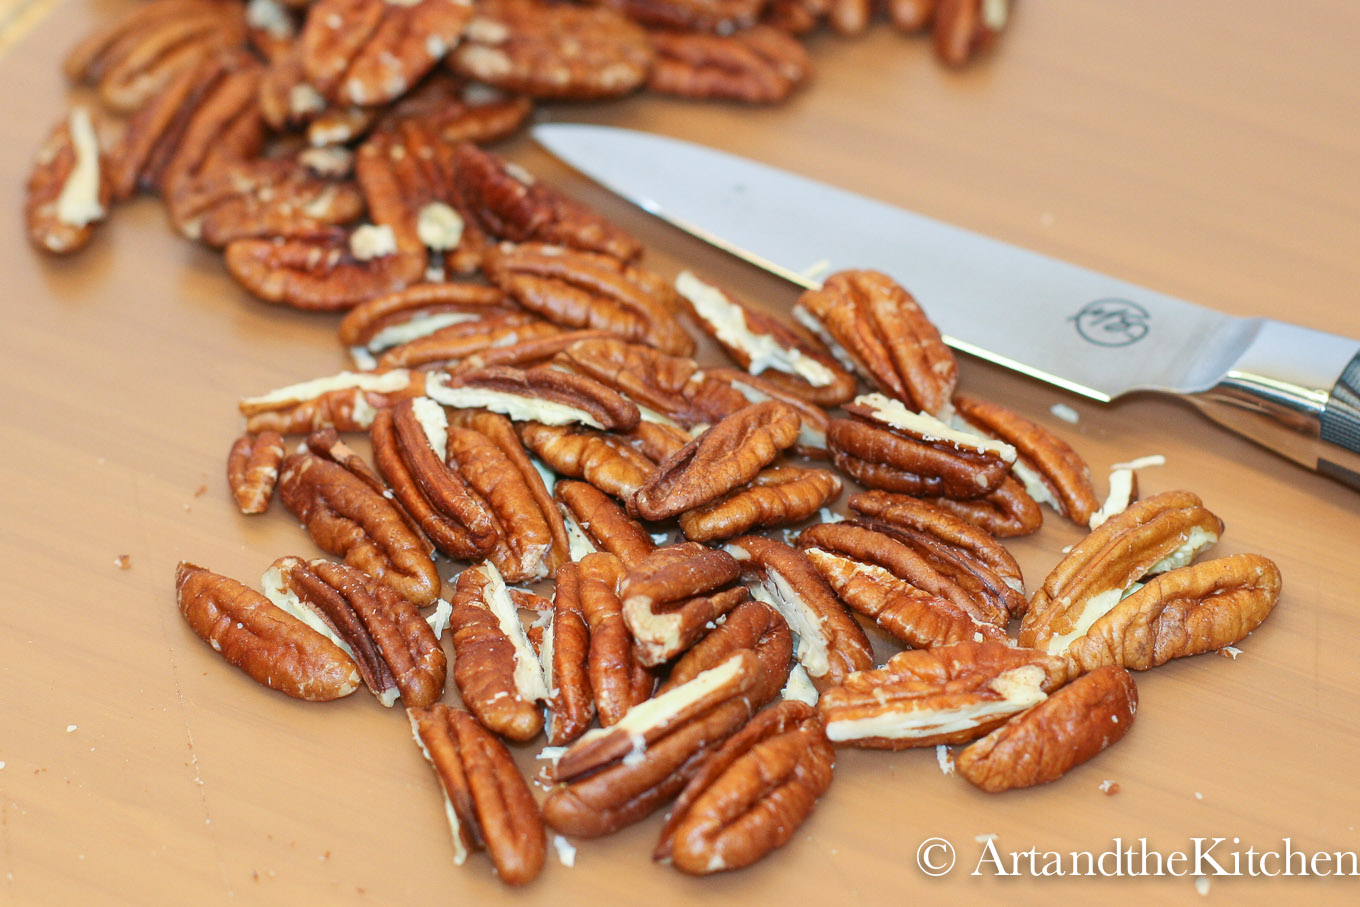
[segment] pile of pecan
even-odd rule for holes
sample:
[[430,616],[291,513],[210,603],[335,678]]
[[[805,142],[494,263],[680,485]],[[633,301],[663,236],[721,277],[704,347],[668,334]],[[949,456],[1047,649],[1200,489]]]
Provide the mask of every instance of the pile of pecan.
[[[178,232],[224,252],[228,268],[241,284],[260,298],[313,309],[340,309],[395,289],[479,268],[483,246],[497,239],[558,241],[535,230],[542,198],[512,177],[467,166],[447,145],[492,142],[518,130],[538,102],[611,98],[640,91],[759,104],[779,103],[810,77],[810,60],[798,38],[826,25],[843,34],[858,33],[880,10],[875,0],[532,0],[148,0],[79,42],[64,62],[70,81],[92,88],[106,114],[100,122],[79,106],[58,124],[37,156],[28,184],[25,215],[30,242],[45,251],[62,255],[82,249],[115,204],[141,193],[160,195]],[[1011,0],[885,0],[881,8],[903,32],[933,31],[936,53],[947,65],[960,66],[992,45],[1009,18]]]
[[[423,283],[360,302],[340,321],[339,337],[355,368],[241,399],[246,431],[228,454],[228,483],[243,514],[267,512],[275,495],[329,558],[279,557],[254,587],[185,563],[177,576],[180,609],[195,632],[256,681],[303,700],[332,700],[366,686],[385,707],[400,699],[445,796],[457,862],[484,848],[505,883],[528,883],[545,862],[547,831],[583,839],[613,833],[671,804],[654,856],[692,874],[743,868],[789,840],[831,783],[837,746],[891,749],[959,746],[957,774],[992,793],[1051,782],[1126,735],[1138,709],[1132,672],[1238,643],[1264,620],[1279,598],[1280,575],[1271,561],[1250,553],[1199,561],[1224,526],[1194,493],[1171,490],[1139,499],[1132,468],[1117,470],[1102,504],[1083,459],[1062,438],[1009,410],[958,391],[956,359],[911,293],[876,271],[843,271],[802,295],[787,322],[686,271],[669,282],[641,265],[641,246],[615,226],[493,155],[469,145],[435,144],[394,156],[369,181],[403,182],[412,157],[433,167],[447,152],[459,173],[485,174],[465,195],[498,241],[477,246],[485,279]],[[1045,507],[1089,530],[1032,594],[1001,539],[1038,531]],[[538,797],[507,748],[543,739],[551,762]],[[729,361],[700,364],[689,325],[709,335]],[[394,224],[420,232],[420,214]]]

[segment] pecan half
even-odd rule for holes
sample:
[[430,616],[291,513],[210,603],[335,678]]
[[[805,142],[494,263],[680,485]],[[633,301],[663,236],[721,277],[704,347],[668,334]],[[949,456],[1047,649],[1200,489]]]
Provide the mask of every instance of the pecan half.
[[635,656],[632,636],[623,619],[618,589],[626,568],[617,558],[606,553],[588,554],[580,560],[575,577],[581,609],[589,629],[588,673],[601,725],[607,727],[618,722],[629,709],[649,698],[655,685],[653,675]]
[[798,549],[758,536],[746,536],[729,541],[723,548],[740,562],[752,597],[776,610],[796,635],[796,658],[812,678],[822,679],[831,684],[839,683],[850,673],[871,668],[874,663],[873,651],[865,632],[840,603],[810,560]]
[[667,292],[657,278],[609,255],[535,242],[516,244],[502,243],[488,254],[485,266],[487,277],[528,309],[561,326],[607,330],[627,340],[644,343],[665,353],[688,355],[695,344],[658,294]]
[[738,577],[740,569],[734,558],[725,552],[688,542],[657,550],[628,570],[620,588],[624,620],[632,633],[638,658],[645,666],[657,665],[688,649],[704,632],[707,626],[747,598],[747,591],[742,587],[726,588]]
[[955,760],[956,771],[973,785],[992,793],[1051,782],[1121,739],[1131,729],[1139,702],[1133,676],[1122,667],[1106,666],[1076,679],[1044,701],[964,749]]
[[338,433],[334,428],[326,428],[310,433],[303,442],[312,453],[339,465],[349,471],[375,491],[383,493],[388,490],[383,481],[359,454],[340,440]]
[[278,488],[281,502],[302,521],[310,537],[325,551],[343,557],[346,562],[399,591],[419,608],[429,605],[437,597],[441,584],[424,539],[411,530],[391,502],[344,468],[308,453],[294,453],[284,461]]
[[399,97],[431,70],[458,40],[473,11],[469,0],[410,0],[396,4],[387,0],[318,0],[310,8],[300,39],[304,69],[310,82],[326,97],[343,104],[380,105]]
[[442,696],[447,668],[446,656],[433,630],[414,605],[389,586],[377,583],[355,568],[320,560],[309,563],[293,556],[277,559],[261,580],[264,593],[272,602],[300,619],[307,620],[304,612],[310,610],[315,617],[307,622],[320,630],[354,659],[365,683],[383,705],[390,708],[399,695],[407,706],[429,706]]
[[657,465],[616,435],[569,426],[553,426],[530,422],[521,425],[519,431],[524,444],[557,473],[582,479],[601,491],[625,500],[639,489],[655,471]]
[[1168,491],[1140,501],[1091,532],[1053,569],[1040,589],[1036,591],[1020,627],[1019,644],[1060,654],[1147,577],[1186,565],[1198,554],[1217,542],[1224,524],[1202,505],[1200,498],[1190,492]]
[[800,420],[795,410],[780,402],[772,401],[745,407],[729,415],[658,465],[657,470],[628,501],[629,511],[647,520],[663,520],[710,502],[751,480],[783,450],[796,441]]
[[1099,506],[1088,465],[1071,446],[1041,426],[999,405],[963,394],[956,394],[954,405],[960,417],[988,434],[1013,446],[1018,453],[1011,472],[1025,484],[1026,492],[1037,502],[1050,504],[1063,516],[1085,528]]
[[776,697],[788,679],[793,656],[793,635],[787,623],[776,610],[759,601],[744,601],[726,615],[720,624],[686,652],[673,666],[666,682],[657,693],[663,693],[692,679],[700,673],[721,663],[740,650],[749,649],[756,653],[760,664],[759,680],[751,689],[749,697],[753,708],[759,708]]
[[859,526],[839,523],[815,525],[803,531],[797,542],[842,602],[857,612],[871,618],[894,637],[915,648],[928,648],[962,640],[1007,640],[1004,625],[1008,614],[991,601],[973,599],[962,586],[941,574],[907,545],[888,535]]
[[792,524],[808,518],[841,493],[841,481],[835,474],[825,470],[786,466],[765,468],[747,484],[711,502],[681,514],[678,521],[686,537],[692,541],[707,542],[735,537],[753,529]]
[[264,137],[264,123],[258,107],[257,96],[263,68],[250,60],[234,64],[182,115],[183,129],[176,134],[173,146],[162,143],[158,149],[167,155],[153,165],[152,173],[156,175],[155,185],[164,194],[172,198],[184,183],[212,174],[218,167],[254,157],[262,148]]
[[712,379],[689,356],[672,356],[642,344],[615,339],[583,340],[567,348],[562,357],[564,364],[617,390],[636,402],[685,425],[711,424],[751,402],[730,384]]
[[245,514],[257,514],[267,511],[278,479],[278,471],[285,454],[282,436],[276,431],[265,431],[256,436],[244,435],[233,443],[227,462],[227,475],[229,487],[240,511]]
[[726,291],[699,278],[688,270],[676,277],[676,291],[700,326],[748,373],[761,376],[786,392],[820,406],[837,406],[854,396],[856,385],[855,377],[840,367],[822,343],[806,333],[796,330],[763,311],[750,307]]
[[1066,674],[1062,660],[1034,650],[1015,648],[1002,641],[964,642],[895,654],[883,668],[852,673],[841,684],[824,691],[817,704],[832,743],[879,749],[898,749],[965,742],[976,739],[1023,710],[1041,702],[1064,682]]
[[[747,403],[762,403],[774,399],[792,407],[797,411],[801,421],[797,440],[792,448],[798,455],[814,459],[830,459],[830,454],[827,448],[826,433],[831,420],[824,408],[784,388],[783,384],[774,382],[765,376],[753,376],[734,369],[718,367],[703,370],[702,386],[706,389],[713,385],[724,384],[737,391]],[[715,403],[722,398],[709,390],[709,395]],[[735,405],[729,412],[741,407]]]
[[593,551],[604,551],[617,556],[626,568],[631,568],[657,548],[655,543],[644,527],[627,516],[622,507],[590,483],[563,480],[556,483],[553,496],[561,503],[569,533],[576,533],[581,537],[573,551],[573,556],[576,560]]
[[353,661],[330,640],[272,604],[266,597],[239,582],[182,560],[176,570],[176,590],[179,609],[192,630],[231,663],[259,683],[298,699],[327,702],[350,694],[362,683]]
[[1039,505],[1030,497],[1021,483],[1012,476],[1007,476],[996,490],[982,497],[968,500],[958,500],[940,497],[928,499],[930,503],[953,514],[963,520],[981,528],[997,538],[1019,537],[1037,531],[1042,527],[1043,517]]
[[641,417],[636,405],[601,383],[590,378],[546,366],[538,366],[525,370],[504,366],[491,366],[461,372],[455,375],[430,378],[426,393],[441,404],[460,409],[482,408],[501,413],[516,421],[532,421],[552,425],[579,423],[600,429],[626,431],[635,427]]
[[1179,568],[1157,576],[1119,602],[1066,647],[1065,654],[1074,671],[1089,671],[1104,665],[1118,665],[1135,670],[1145,670],[1174,659],[1213,651],[1240,641],[1262,623],[1277,603],[1281,585],[1280,571],[1271,560],[1255,554],[1240,554]]
[[764,25],[756,25],[726,34],[656,31],[650,34],[657,58],[647,84],[650,91],[689,98],[731,100],[754,104],[773,104],[785,100],[810,75],[810,62],[807,52],[797,40],[779,29]]
[[540,98],[584,100],[625,95],[643,84],[651,65],[653,52],[646,33],[639,26],[613,10],[604,7],[586,8],[529,0],[484,0],[466,29],[463,42],[449,55],[448,66],[459,74],[504,89]]
[[49,136],[36,158],[26,186],[25,217],[29,240],[37,248],[56,254],[68,254],[83,248],[92,236],[96,225],[106,218],[112,196],[112,187],[108,177],[108,166],[102,153],[98,135],[85,107],[75,107]]
[[546,685],[549,694],[545,722],[548,743],[552,746],[562,746],[577,738],[589,727],[596,711],[589,669],[590,632],[581,602],[580,566],[575,563],[567,563],[559,567],[554,577],[555,586],[552,603],[552,619],[540,651]]
[[867,486],[916,495],[937,495],[965,499],[981,497],[999,488],[1017,457],[1012,446],[965,430],[955,429],[926,413],[913,413],[899,402],[877,393],[858,397],[845,407],[856,419],[832,419],[827,428],[827,445],[835,465]]
[[501,880],[510,885],[525,885],[539,874],[546,856],[546,834],[541,815],[532,794],[505,746],[467,713],[440,703],[429,707],[407,709],[415,739],[438,777],[453,838],[455,864],[462,865],[469,850],[485,847]]
[[275,389],[261,395],[240,399],[238,409],[245,418],[248,432],[276,431],[282,434],[308,433],[325,428],[333,428],[338,431],[367,431],[377,412],[406,397],[420,395],[424,392],[425,375],[401,369],[384,372],[344,372]]
[[807,291],[800,297],[793,313],[797,319],[827,341],[833,352],[840,350],[858,372],[881,391],[911,408],[946,420],[957,379],[957,361],[912,295],[885,275],[874,271],[845,271],[830,276],[820,289]]
[[758,658],[753,652],[743,651],[668,692],[633,708],[620,722],[609,728],[590,731],[565,752],[554,767],[554,779],[560,783],[542,804],[546,823],[563,834],[592,837],[608,834],[645,817],[682,790],[712,750],[745,723],[753,711],[746,695],[759,675]]
[[231,274],[242,286],[258,298],[306,310],[331,311],[346,310],[366,300],[404,288],[420,279],[425,269],[425,253],[397,250],[388,231],[367,224],[349,232],[333,228],[311,236],[290,238],[278,243],[272,239],[247,238],[233,241],[225,247],[225,262]]
[[741,868],[755,862],[787,842],[812,813],[817,799],[831,786],[835,752],[824,735],[821,721],[815,709],[801,702],[785,701],[762,713],[718,749],[683,790],[663,828],[653,859],[669,859],[677,869],[697,876]]
[[346,312],[338,328],[339,341],[348,349],[361,348],[371,356],[452,325],[473,322],[511,311],[514,307],[498,289],[474,284],[460,283],[419,284],[369,300]]
[[933,46],[937,57],[947,65],[960,68],[978,55],[988,52],[995,44],[1001,31],[1005,28],[1010,15],[1011,0],[938,0],[933,29]]
[[531,646],[519,618],[517,608],[494,565],[489,562],[466,569],[459,577],[452,602],[453,612],[451,618],[455,656],[453,675],[465,705],[485,727],[514,741],[528,741],[542,729],[544,717],[535,703],[549,698],[541,664]]
[[436,71],[390,109],[383,119],[382,124],[407,119],[419,120],[449,145],[465,142],[488,144],[509,136],[519,129],[527,120],[533,109],[533,101],[527,96],[505,92],[486,84],[462,79]]
[[426,334],[407,340],[380,353],[375,360],[379,368],[417,368],[458,365],[459,370],[470,370],[469,360],[485,352],[540,339],[556,337],[563,333],[562,329],[532,314],[521,311],[488,312],[480,318],[449,323]]

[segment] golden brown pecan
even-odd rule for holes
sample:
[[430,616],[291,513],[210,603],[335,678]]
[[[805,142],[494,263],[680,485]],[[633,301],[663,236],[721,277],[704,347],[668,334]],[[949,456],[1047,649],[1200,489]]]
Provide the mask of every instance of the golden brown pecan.
[[559,782],[542,806],[548,825],[566,835],[598,838],[640,820],[680,792],[713,749],[745,723],[753,711],[747,696],[759,676],[758,659],[753,652],[743,651],[663,695],[633,708],[620,722],[609,728],[590,731],[567,750],[554,766],[554,779]]
[[108,107],[123,113],[137,110],[180,73],[219,50],[240,46],[246,37],[241,5],[195,0],[162,0],[143,4],[91,33],[69,53],[63,66],[69,79],[97,86],[100,98]]
[[964,742],[978,738],[1020,712],[1042,701],[1064,682],[1066,674],[1062,660],[1034,650],[1015,648],[1003,641],[965,642],[897,653],[884,668],[856,672],[823,693],[817,704],[832,743],[879,749],[898,749]]
[[324,225],[341,225],[357,219],[363,213],[363,200],[353,183],[317,177],[296,159],[278,158],[246,160],[228,163],[196,179],[181,182],[167,197],[171,220],[182,234],[219,248],[235,240],[250,237],[276,237],[317,234]]
[[657,57],[648,82],[648,90],[687,98],[732,100],[755,104],[773,104],[785,100],[810,74],[810,62],[807,52],[799,42],[782,30],[766,25],[755,25],[728,34],[658,31],[650,33]]
[[673,423],[654,421],[647,419],[628,432],[618,434],[637,450],[655,462],[659,462],[672,455],[690,441],[692,437],[688,432]]
[[538,366],[525,370],[504,366],[490,366],[479,369],[471,369],[447,376],[432,376],[427,387],[427,394],[442,404],[459,409],[482,408],[501,413],[516,421],[532,421],[552,425],[578,423],[605,430],[631,430],[641,418],[636,405],[608,387],[593,379],[547,366]]
[[925,412],[942,419],[948,419],[950,402],[957,380],[957,364],[952,353],[910,293],[882,273],[870,271],[845,271],[830,276],[820,289],[807,291],[800,297],[794,313],[800,322],[824,339],[839,357],[852,363],[857,371],[880,391],[906,404],[911,410]]
[[338,433],[334,428],[324,428],[311,433],[305,439],[306,448],[314,454],[337,464],[349,471],[374,490],[381,493],[388,490],[382,480],[359,454],[340,440]]
[[601,330],[564,330],[553,325],[553,332],[546,332],[543,336],[524,339],[501,346],[489,346],[448,367],[451,373],[497,365],[526,367],[551,363],[565,349],[582,340],[613,337],[609,332]]
[[549,695],[545,722],[548,745],[562,746],[576,739],[589,727],[596,711],[589,667],[590,633],[581,602],[580,566],[576,563],[565,563],[555,572],[551,622],[539,653]]
[[669,859],[677,869],[698,876],[750,865],[787,842],[811,814],[817,800],[831,784],[835,753],[825,736],[817,711],[802,702],[785,701],[757,716],[712,755],[680,795],[663,828],[653,859]]
[[366,301],[345,314],[338,328],[339,341],[348,349],[361,348],[371,356],[416,338],[425,336],[450,325],[472,322],[511,311],[513,306],[498,289],[475,284],[459,283],[434,283],[418,285]]
[[841,493],[841,481],[835,474],[825,470],[786,466],[765,468],[747,484],[715,500],[680,515],[678,520],[685,537],[693,541],[708,542],[735,537],[755,529],[792,524],[808,518]]
[[211,174],[220,167],[255,157],[263,146],[264,124],[258,108],[257,97],[262,68],[257,63],[242,63],[236,68],[225,73],[215,86],[200,99],[184,119],[184,126],[163,165],[153,169],[158,175],[156,186],[166,196],[173,198],[183,184]]
[[329,640],[299,620],[282,611],[261,594],[235,580],[187,562],[179,562],[176,574],[176,590],[179,609],[193,631],[226,659],[256,681],[295,698],[325,702],[348,695],[360,686],[360,676],[350,658]]
[[546,855],[546,834],[538,805],[506,747],[467,713],[439,703],[426,708],[407,709],[416,741],[436,772],[444,798],[453,840],[455,864],[462,865],[469,850],[485,847],[501,880],[510,885],[525,885],[539,874]]
[[580,559],[576,574],[565,577],[576,582],[578,600],[589,630],[588,675],[601,725],[607,727],[618,722],[629,709],[650,697],[655,684],[654,676],[634,655],[633,638],[622,618],[619,587],[625,568],[621,561],[608,553],[591,553]]
[[83,248],[92,236],[96,225],[106,218],[112,197],[112,185],[109,179],[108,165],[102,152],[98,135],[85,107],[75,107],[50,135],[37,155],[26,186],[25,217],[29,241],[38,248],[56,254],[67,254]]
[[873,651],[865,632],[839,601],[805,554],[790,546],[758,536],[747,536],[729,541],[723,548],[739,561],[753,598],[772,607],[781,615],[797,637],[796,657],[810,677],[832,684],[839,683],[850,673],[871,668],[874,663]]
[[771,401],[745,407],[729,415],[658,465],[657,470],[628,501],[629,511],[646,520],[663,520],[710,502],[750,481],[782,451],[796,441],[800,420],[795,410],[783,403]]
[[581,479],[606,493],[625,500],[645,483],[655,470],[655,463],[615,435],[571,426],[552,426],[530,422],[520,425],[520,436],[525,445],[557,473]]
[[282,436],[277,431],[264,431],[257,436],[245,435],[233,442],[227,461],[227,475],[229,487],[240,511],[245,514],[258,514],[268,510],[285,452]]
[[948,511],[963,520],[981,528],[997,538],[1017,537],[1035,532],[1042,526],[1043,517],[1039,505],[1030,497],[1021,483],[1012,476],[1007,476],[996,490],[983,497],[966,500],[957,500],[946,498],[934,498],[928,499],[931,504]]
[[649,26],[692,31],[704,31],[722,34],[753,24],[757,19],[766,0],[591,0],[621,11],[631,19]]
[[799,536],[799,545],[843,603],[870,618],[894,637],[915,648],[927,648],[963,640],[984,639],[1005,640],[1006,611],[990,601],[974,600],[962,586],[940,573],[910,547],[885,534],[855,525],[839,523],[811,526]]
[[423,395],[425,375],[401,369],[384,372],[345,372],[276,389],[259,396],[242,398],[238,405],[248,432],[274,430],[284,434],[307,433],[326,428],[334,428],[338,431],[366,431],[378,411],[405,397]]
[[776,610],[758,601],[744,601],[727,614],[720,624],[686,652],[673,666],[666,682],[657,693],[663,693],[692,679],[700,673],[725,661],[733,654],[744,649],[756,652],[760,667],[758,682],[752,686],[748,697],[753,708],[759,708],[776,697],[787,681],[793,656],[793,635],[787,623]]
[[479,318],[451,323],[388,348],[377,356],[376,363],[379,368],[403,367],[456,366],[461,370],[467,365],[467,360],[484,352],[539,339],[559,336],[563,329],[525,311],[490,312]]
[[550,698],[541,665],[528,640],[515,605],[494,565],[489,562],[466,569],[459,577],[453,598],[451,623],[455,655],[453,675],[464,704],[487,729],[516,741],[528,741],[543,728],[543,716],[536,703]]
[[959,416],[985,433],[1013,446],[1018,454],[1011,472],[1025,484],[1026,492],[1037,502],[1050,504],[1062,515],[1083,527],[1087,526],[1099,503],[1096,497],[1088,465],[1070,445],[1041,426],[999,405],[963,394],[956,394],[954,404]]
[[618,339],[595,339],[581,341],[567,348],[561,357],[564,364],[576,371],[590,376],[667,418],[688,426],[714,423],[751,402],[729,383],[713,379],[689,356],[672,356],[640,343],[631,343]]
[[[703,370],[704,385],[724,384],[737,391],[747,403],[761,403],[774,399],[792,407],[797,411],[801,421],[798,438],[792,449],[801,456],[816,459],[830,459],[830,454],[827,449],[826,432],[831,420],[825,409],[803,397],[787,390],[783,384],[771,381],[765,376],[753,376],[735,369],[717,367]],[[711,397],[716,403],[720,396],[711,392]],[[741,406],[735,406],[730,412]]]
[[1018,634],[1021,644],[1060,654],[1147,577],[1190,564],[1195,556],[1217,542],[1224,524],[1202,505],[1202,501],[1191,492],[1168,491],[1143,500],[1103,524],[1078,543],[1050,573],[1033,597]]
[[626,568],[630,568],[657,548],[655,543],[644,527],[627,516],[626,512],[612,499],[589,483],[563,480],[556,483],[553,495],[561,504],[572,545],[573,557],[578,560],[586,554],[595,551],[605,551],[618,557]]
[[769,0],[761,20],[771,26],[795,35],[803,35],[816,29],[826,17],[833,0]]
[[391,502],[344,468],[308,453],[296,453],[285,459],[279,482],[279,500],[302,521],[312,539],[324,550],[343,557],[348,564],[393,587],[420,608],[433,603],[441,586],[424,539],[411,530]]
[[659,549],[630,568],[620,587],[624,620],[632,634],[639,660],[646,666],[657,665],[688,649],[714,622],[748,597],[745,588],[728,586],[738,577],[740,569],[734,558],[725,552],[689,542]]
[[[453,147],[459,189],[475,222],[487,233],[514,243],[545,244],[524,250],[523,255],[554,254],[549,248],[552,244],[607,255],[617,261],[598,261],[590,256],[581,261],[595,264],[622,277],[626,284],[620,304],[650,313],[650,301],[637,302],[632,296],[649,294],[665,301],[664,281],[646,271],[619,264],[636,260],[643,251],[638,241],[588,207],[568,197],[518,167],[466,141]],[[590,271],[583,280],[589,285]]]
[[992,793],[1051,782],[1121,739],[1130,730],[1136,714],[1139,697],[1131,674],[1121,667],[1106,666],[1083,676],[963,750],[955,761],[957,772],[975,786]]
[[437,71],[423,81],[421,85],[394,105],[383,117],[382,124],[408,119],[419,120],[449,145],[465,141],[480,144],[487,144],[509,136],[521,127],[533,110],[533,102],[528,96],[508,93],[488,85],[455,77],[449,74]]
[[225,262],[234,279],[258,298],[307,310],[330,311],[346,310],[361,302],[400,289],[420,279],[425,268],[425,254],[398,250],[385,228],[366,225],[350,232],[334,229],[306,238],[293,238],[280,242],[270,239],[240,239],[226,245]]
[[1173,658],[1192,656],[1237,643],[1264,621],[1278,600],[1282,581],[1276,564],[1260,555],[1241,554],[1180,568],[1157,576],[1118,603],[1067,646],[1065,654],[1074,672],[1091,670],[1104,665],[1119,665],[1136,671],[1155,667]]
[[609,8],[586,8],[534,0],[483,0],[464,33],[464,41],[449,55],[448,66],[457,73],[497,87],[538,98],[584,100],[628,94],[642,84],[650,68],[653,54],[646,33],[637,25]]
[[382,105],[400,96],[427,74],[456,42],[473,12],[469,0],[319,0],[310,7],[300,40],[306,76],[322,95],[338,103],[365,106]]
[[273,130],[283,131],[305,125],[332,108],[307,80],[302,64],[301,46],[294,44],[289,52],[277,58],[272,58],[261,78],[258,99],[261,115]]
[[996,42],[1001,31],[1005,28],[1010,15],[1011,0],[938,0],[933,28],[933,44],[937,57],[947,65],[957,67],[990,50]]
[[955,429],[926,413],[913,413],[899,402],[877,393],[860,396],[845,407],[856,419],[832,419],[827,428],[827,445],[833,461],[839,468],[869,487],[918,495],[936,495],[964,499],[979,498],[999,488],[1016,460],[1016,450],[1009,445],[963,429]]
[[501,244],[488,254],[485,266],[487,277],[525,307],[564,327],[605,329],[627,340],[647,344],[665,353],[685,355],[693,351],[694,342],[656,293],[657,280],[636,267],[604,254],[539,243]]
[[309,563],[293,556],[277,559],[261,580],[264,593],[272,602],[322,632],[355,660],[366,685],[384,706],[390,707],[399,696],[407,706],[426,706],[438,700],[444,689],[447,667],[446,656],[433,630],[410,601],[388,586],[376,582],[355,568],[320,560]]
[[786,392],[821,406],[836,406],[849,400],[855,394],[855,377],[840,367],[822,343],[810,335],[786,325],[766,312],[750,307],[724,290],[686,271],[676,277],[676,291],[698,324],[750,375],[760,375]]

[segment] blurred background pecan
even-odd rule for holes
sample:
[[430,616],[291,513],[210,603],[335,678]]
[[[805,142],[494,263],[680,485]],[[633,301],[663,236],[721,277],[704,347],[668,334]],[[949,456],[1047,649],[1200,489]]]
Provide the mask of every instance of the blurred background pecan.
[[656,60],[647,83],[649,89],[658,93],[703,100],[722,99],[757,104],[770,104],[782,102],[809,77],[811,61],[801,43],[783,30],[767,25],[755,25],[726,33],[652,31],[649,36],[656,51]]
[[36,248],[56,254],[65,254],[77,251],[89,241],[97,224],[107,217],[113,193],[108,171],[109,167],[96,130],[86,108],[76,106],[50,135],[37,155],[26,186],[25,219],[29,240]]

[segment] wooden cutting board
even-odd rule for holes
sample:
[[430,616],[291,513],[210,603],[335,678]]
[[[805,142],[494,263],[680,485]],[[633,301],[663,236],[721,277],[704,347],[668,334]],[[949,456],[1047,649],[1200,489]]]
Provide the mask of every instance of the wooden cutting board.
[[[286,511],[245,519],[232,508],[222,474],[227,447],[240,430],[237,397],[343,368],[335,319],[261,305],[235,287],[216,256],[171,235],[155,202],[126,205],[84,254],[62,262],[32,254],[19,231],[22,184],[33,151],[67,104],[58,61],[73,41],[127,0],[61,4],[0,57],[6,173],[0,204],[13,228],[3,254],[5,313],[0,349],[4,434],[0,470],[4,578],[0,587],[0,899],[8,903],[437,903],[502,898],[537,903],[775,902],[1039,901],[1062,897],[1199,902],[1192,878],[996,878],[978,836],[995,835],[996,851],[1105,851],[1146,838],[1148,850],[1193,851],[1195,837],[1227,837],[1213,854],[1229,870],[1232,851],[1357,851],[1360,648],[1355,589],[1360,575],[1360,498],[1216,428],[1177,403],[1145,398],[1102,407],[974,362],[963,362],[963,385],[1060,431],[1090,460],[1100,485],[1110,463],[1157,452],[1168,462],[1139,476],[1144,491],[1196,490],[1228,525],[1219,552],[1259,551],[1280,563],[1286,588],[1275,615],[1243,644],[1238,659],[1208,655],[1141,674],[1138,724],[1122,743],[1052,786],[992,797],[940,772],[934,750],[896,754],[841,751],[833,788],[786,849],[747,871],[699,881],[650,862],[659,816],[604,841],[580,841],[574,869],[554,860],[527,891],[507,892],[479,854],[454,867],[439,796],[400,713],[383,710],[365,693],[325,707],[294,702],[249,682],[190,633],[176,612],[171,576],[181,557],[253,583],[276,555],[316,553]],[[782,108],[760,109],[649,98],[544,109],[542,117],[636,127],[706,141],[1239,315],[1275,316],[1360,338],[1360,54],[1360,7],[1345,0],[1145,0],[1137,5],[1050,0],[1022,4],[995,57],[959,74],[940,70],[923,40],[906,40],[882,25],[861,38],[813,37],[816,81]],[[658,272],[691,266],[774,309],[791,304],[795,292],[644,218],[517,139],[499,150],[597,207],[643,239]],[[1360,879],[1211,878],[1209,898],[1261,901],[1353,899]],[[1033,588],[1080,533],[1051,513],[1042,534],[1013,545]],[[953,843],[958,864],[940,879],[917,868],[918,846],[935,836]],[[1069,425],[1049,412],[1061,402],[1080,416]],[[534,768],[534,744],[516,751],[522,767]],[[817,229],[816,210],[788,229]]]

